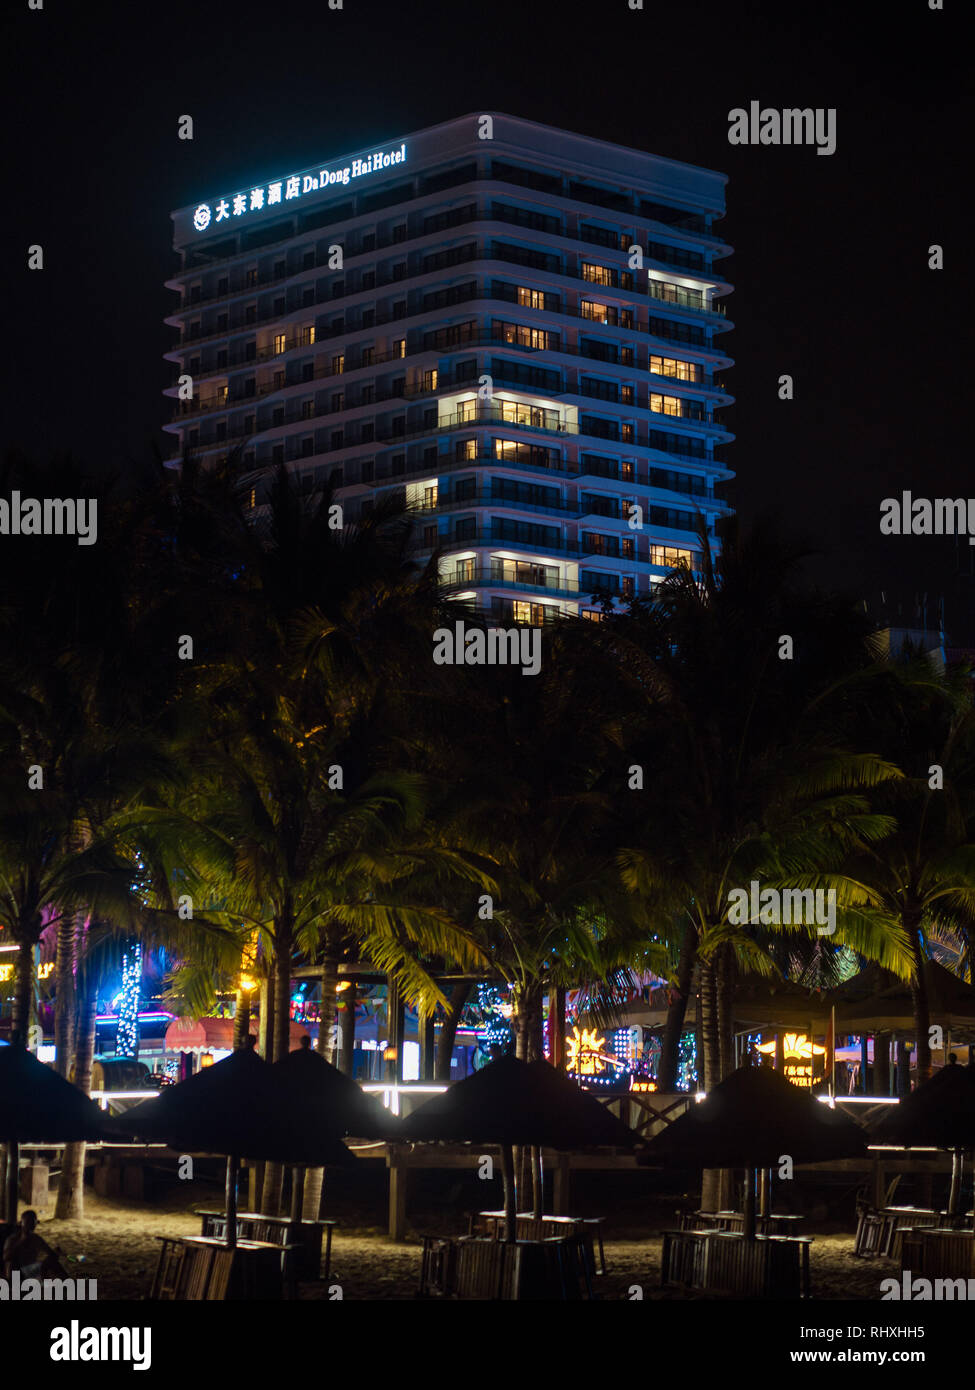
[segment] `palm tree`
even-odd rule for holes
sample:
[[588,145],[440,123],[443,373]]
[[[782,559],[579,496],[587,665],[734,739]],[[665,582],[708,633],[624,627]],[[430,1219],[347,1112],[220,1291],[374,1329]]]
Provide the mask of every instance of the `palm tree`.
[[969,669],[958,669],[940,677],[922,660],[893,671],[895,699],[882,710],[873,709],[872,731],[879,744],[896,750],[907,776],[877,789],[874,798],[877,808],[894,819],[896,830],[878,843],[863,845],[844,867],[844,887],[852,909],[866,922],[890,933],[903,934],[910,946],[909,970],[898,973],[910,978],[915,1018],[918,1083],[931,1077],[930,1012],[923,964],[938,942],[955,942],[962,974],[975,905],[975,720],[971,702]]
[[[795,559],[761,531],[744,541],[731,529],[718,566],[712,566],[705,544],[705,569],[700,582],[683,568],[669,575],[650,600],[634,602],[629,613],[600,624],[596,640],[612,659],[628,706],[638,705],[625,760],[643,770],[644,795],[628,798],[629,823],[618,858],[626,888],[642,897],[676,959],[670,1047],[673,1052],[694,970],[700,982],[705,1086],[717,1083],[733,1065],[731,1040],[734,981],[739,966],[769,973],[769,960],[754,929],[729,919],[729,892],[760,878],[766,886],[823,887],[851,847],[875,842],[893,829],[890,819],[874,812],[865,793],[899,776],[894,763],[850,747],[845,682],[869,666],[863,627],[843,601],[799,592],[789,578]],[[856,915],[841,920],[837,938],[893,966],[903,962],[903,941],[895,934],[869,927]]]

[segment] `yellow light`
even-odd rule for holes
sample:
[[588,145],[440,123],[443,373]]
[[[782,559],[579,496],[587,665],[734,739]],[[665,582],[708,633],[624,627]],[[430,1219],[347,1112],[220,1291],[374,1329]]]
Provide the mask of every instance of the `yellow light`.
[[[783,1038],[783,1057],[791,1057],[811,1059],[815,1056],[823,1055],[826,1049],[810,1040],[806,1034],[786,1033]],[[776,1041],[759,1045],[758,1052],[771,1055],[776,1052]]]
[[240,977],[239,985],[242,990],[249,993],[258,987],[258,983],[256,979],[243,973]]
[[[786,1033],[782,1039],[783,1061],[783,1073],[793,1084],[811,1086],[814,1080],[815,1060],[826,1053],[826,1048],[817,1044],[804,1034]],[[766,1055],[774,1055],[776,1048],[776,1041],[760,1044],[757,1051]]]
[[336,992],[339,993],[344,991],[350,988],[352,981],[344,980],[337,983],[336,988]]
[[53,973],[55,966],[55,962],[46,962],[48,963],[43,963],[38,966],[38,979],[46,979]]
[[9,981],[13,975],[13,965],[0,965],[0,981]]
[[573,1026],[573,1037],[566,1037],[567,1059],[567,1069],[579,1075],[594,1075],[605,1070],[606,1061],[602,1054],[605,1044],[605,1039],[596,1035],[596,1029],[583,1029],[581,1033],[577,1026]]

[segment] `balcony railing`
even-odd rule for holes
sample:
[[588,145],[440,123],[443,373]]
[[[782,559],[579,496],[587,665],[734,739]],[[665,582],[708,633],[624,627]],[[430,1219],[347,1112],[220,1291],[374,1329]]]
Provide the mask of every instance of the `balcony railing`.
[[[315,252],[314,264],[301,266],[291,270],[264,272],[251,281],[236,276],[226,290],[188,300],[173,311],[174,315],[194,312],[199,308],[235,298],[248,296],[321,269],[328,269],[329,255]],[[366,248],[356,241],[345,258],[346,262],[371,256],[380,251],[410,247],[425,239],[476,222],[526,226],[525,221],[497,210],[473,207],[468,215],[442,228],[423,230],[396,240],[389,236],[376,236],[374,244]],[[286,249],[303,234],[296,233],[266,246],[248,249],[217,263],[221,270],[226,269],[230,278],[233,260],[273,254],[275,247]],[[626,246],[610,246],[583,234],[572,236],[563,228],[555,232],[534,228],[541,235],[548,235],[583,246],[597,246],[606,250],[626,251]],[[665,265],[672,265],[675,270],[708,279],[724,279],[713,267],[703,266],[697,269],[681,266],[664,258],[654,257],[648,252],[648,258]],[[214,269],[214,264],[189,267],[180,271],[177,278],[192,279]],[[708,237],[722,249],[728,245],[719,239]],[[707,236],[706,232],[691,232],[695,236]],[[340,222],[333,225],[337,228],[343,226]],[[648,222],[656,219],[639,218]],[[345,264],[343,274],[350,268]],[[641,244],[637,237],[634,244]]]
[[[533,267],[514,257],[499,254],[498,247],[477,243],[464,250],[468,253],[452,264],[492,263],[517,264],[541,274],[549,274],[587,286],[594,294],[639,295],[680,311],[726,317],[726,308],[721,302],[693,304],[655,294],[649,287],[663,282],[648,280],[648,289],[632,283],[632,272],[625,272],[630,276],[631,284],[625,288],[600,283],[563,267]],[[374,293],[375,289],[407,286],[410,282],[435,273],[436,269],[417,268],[400,278],[385,277],[368,288],[356,287],[347,288],[339,295],[319,290],[306,302],[276,311],[272,308],[256,315],[248,322],[231,324],[214,332],[199,334],[183,333],[179,347],[193,347],[247,333],[256,328],[293,315],[301,314],[325,304],[339,304],[343,301]],[[418,308],[402,317],[413,317],[422,310]],[[177,310],[171,317],[184,314],[184,310]]]

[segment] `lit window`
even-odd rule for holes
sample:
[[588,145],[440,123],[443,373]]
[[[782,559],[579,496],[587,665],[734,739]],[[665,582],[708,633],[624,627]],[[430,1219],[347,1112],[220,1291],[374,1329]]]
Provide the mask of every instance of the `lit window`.
[[650,393],[650,410],[655,413],[671,416],[680,416],[682,412],[682,403],[680,398],[654,393]]
[[537,309],[543,309],[545,292],[520,286],[517,289],[517,301],[520,305]]
[[681,380],[693,381],[700,380],[700,364],[655,355],[651,355],[649,370],[654,374]]
[[683,566],[692,567],[694,552],[685,549],[667,546],[650,545],[650,563],[671,568],[675,568]]
[[437,390],[439,376],[437,368],[423,372],[423,389],[427,391]]
[[332,356],[331,365],[331,370],[332,374],[344,374],[345,360],[344,354]]
[[282,333],[274,335],[273,344],[275,356],[284,353],[286,349],[286,335]]
[[582,262],[582,278],[585,281],[609,286],[613,285],[613,272],[609,268],[586,262]]
[[393,355],[395,357],[406,357],[406,339],[401,339],[399,340],[394,340],[392,347]]

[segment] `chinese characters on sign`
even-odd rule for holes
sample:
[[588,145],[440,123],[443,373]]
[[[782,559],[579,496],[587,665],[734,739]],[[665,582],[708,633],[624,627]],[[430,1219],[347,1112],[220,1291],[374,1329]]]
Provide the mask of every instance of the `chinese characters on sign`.
[[292,176],[219,200],[214,209],[209,203],[201,203],[193,212],[193,225],[198,232],[203,232],[215,224],[278,204],[299,198],[306,194],[335,185],[347,185],[351,180],[402,164],[406,159],[406,145],[403,143],[393,151],[376,150],[363,159],[355,159],[347,166],[337,169],[322,169],[319,173]]
[[[812,1041],[805,1034],[785,1033],[783,1040],[784,1075],[793,1084],[801,1086],[810,1086],[817,1080],[821,1079],[821,1069],[816,1067],[817,1060],[825,1055],[826,1049]],[[775,1040],[759,1045],[758,1051],[764,1055],[774,1056],[776,1048]]]

